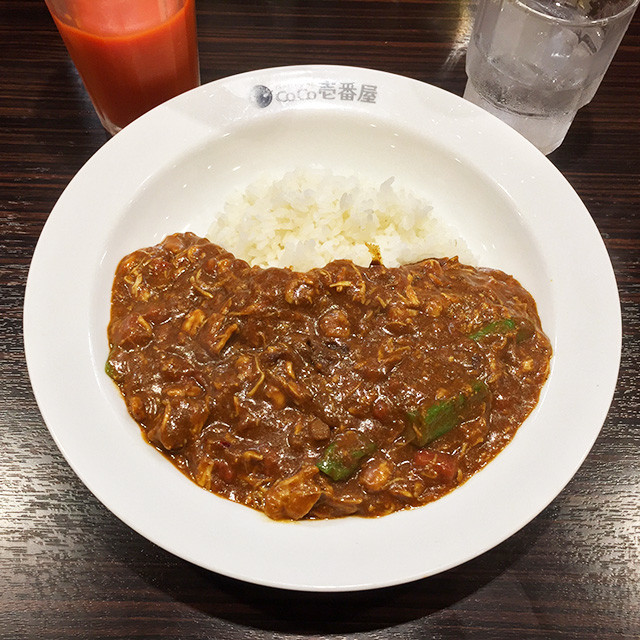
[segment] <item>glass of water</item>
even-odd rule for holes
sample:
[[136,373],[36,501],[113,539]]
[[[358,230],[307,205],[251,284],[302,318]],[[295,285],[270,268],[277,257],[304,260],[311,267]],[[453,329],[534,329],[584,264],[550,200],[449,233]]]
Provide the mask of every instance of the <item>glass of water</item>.
[[592,99],[616,51],[640,0],[480,0],[466,58],[467,83],[464,97],[500,118],[527,138],[547,155],[561,144],[578,110]]

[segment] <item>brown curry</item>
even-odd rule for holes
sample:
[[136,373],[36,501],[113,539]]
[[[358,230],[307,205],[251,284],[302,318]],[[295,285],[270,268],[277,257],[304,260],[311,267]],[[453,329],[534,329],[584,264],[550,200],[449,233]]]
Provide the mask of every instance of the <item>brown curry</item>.
[[433,259],[392,269],[376,263],[364,269],[342,259],[302,274],[288,269],[252,267],[212,243],[188,233],[169,236],[161,244],[131,253],[118,266],[113,287],[107,372],[118,384],[128,409],[149,442],[197,484],[221,496],[263,511],[273,519],[332,518],[350,515],[377,516],[431,502],[463,483],[501,451],[534,407],[549,371],[551,345],[542,331],[533,297],[512,277],[496,270],[472,268],[452,259]]

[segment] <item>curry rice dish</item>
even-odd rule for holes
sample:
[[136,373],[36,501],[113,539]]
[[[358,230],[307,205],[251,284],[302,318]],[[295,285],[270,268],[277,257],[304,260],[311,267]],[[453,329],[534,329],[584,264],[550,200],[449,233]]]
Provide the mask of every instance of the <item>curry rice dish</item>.
[[133,252],[119,263],[113,284],[107,372],[119,386],[130,414],[140,425],[145,438],[196,484],[221,496],[264,512],[272,519],[325,519],[351,515],[378,516],[432,502],[463,483],[504,449],[537,402],[550,369],[551,345],[542,330],[533,297],[512,277],[496,270],[473,268],[452,259],[432,259],[390,269],[375,261],[366,269],[343,259],[303,273],[287,269],[253,267],[208,241],[187,232],[170,236],[158,245]]

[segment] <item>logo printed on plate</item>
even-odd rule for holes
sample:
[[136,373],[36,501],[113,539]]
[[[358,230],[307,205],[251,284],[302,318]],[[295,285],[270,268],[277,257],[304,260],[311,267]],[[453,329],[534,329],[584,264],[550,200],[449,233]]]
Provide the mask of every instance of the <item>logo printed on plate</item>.
[[329,101],[358,102],[375,104],[378,96],[378,85],[353,82],[338,82],[326,80],[319,83],[311,83],[295,86],[279,86],[272,89],[264,85],[255,85],[251,92],[252,101],[260,108],[267,108],[275,98],[275,102],[286,103],[325,100]]

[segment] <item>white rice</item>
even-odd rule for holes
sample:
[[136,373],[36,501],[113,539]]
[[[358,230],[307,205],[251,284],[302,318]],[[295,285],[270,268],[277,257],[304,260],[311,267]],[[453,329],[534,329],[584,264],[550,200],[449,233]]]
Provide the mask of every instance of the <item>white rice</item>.
[[287,267],[302,271],[322,266],[335,259],[349,259],[361,266],[368,266],[373,257],[367,243],[379,246],[383,264],[390,267],[411,263],[430,257],[458,257],[465,262],[473,261],[466,245],[456,232],[433,215],[431,206],[411,193],[395,185],[393,176],[378,185],[353,176],[335,175],[325,168],[313,166],[294,170],[277,179],[267,176],[248,186],[245,191],[233,194],[227,201],[222,212],[216,217],[207,234],[208,239],[253,265]]

